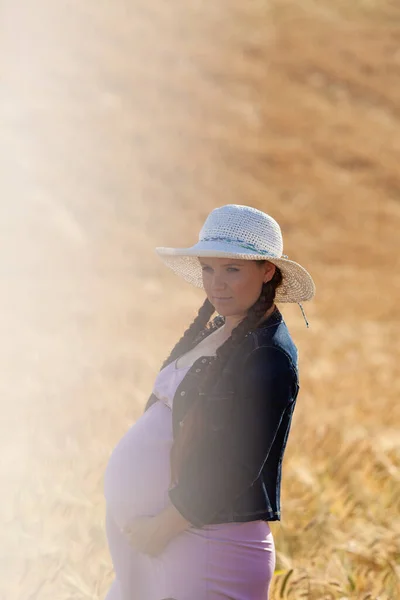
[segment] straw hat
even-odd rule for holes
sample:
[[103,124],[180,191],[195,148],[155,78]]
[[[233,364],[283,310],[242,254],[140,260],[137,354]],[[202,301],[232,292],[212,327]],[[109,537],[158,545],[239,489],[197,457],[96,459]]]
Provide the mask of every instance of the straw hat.
[[166,265],[190,283],[202,289],[202,270],[198,257],[225,257],[246,260],[256,260],[265,259],[279,267],[283,276],[282,284],[276,289],[275,301],[280,302],[298,303],[312,299],[315,293],[315,284],[306,269],[283,254],[283,240],[280,226],[271,216],[257,209],[243,205],[229,204],[212,210],[199,233],[199,242],[188,248],[175,248],[157,247],[156,251]]

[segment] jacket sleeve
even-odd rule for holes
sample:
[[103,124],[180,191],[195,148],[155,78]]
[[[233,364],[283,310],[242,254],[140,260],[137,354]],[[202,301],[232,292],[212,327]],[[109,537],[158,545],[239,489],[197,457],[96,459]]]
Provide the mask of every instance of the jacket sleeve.
[[212,521],[221,509],[232,504],[238,496],[251,486],[258,477],[267,459],[284,414],[296,399],[298,387],[297,376],[289,359],[283,351],[275,347],[259,347],[251,352],[243,365],[239,379],[238,392],[233,399],[235,403],[232,414],[222,432],[208,431],[184,465],[178,484],[169,490],[169,496],[172,503],[183,516],[196,527],[200,527]]

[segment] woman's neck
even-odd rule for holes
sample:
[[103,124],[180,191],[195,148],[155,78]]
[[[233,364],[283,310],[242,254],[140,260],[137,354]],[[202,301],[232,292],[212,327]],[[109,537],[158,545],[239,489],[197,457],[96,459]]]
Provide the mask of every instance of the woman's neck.
[[[219,329],[224,332],[224,337],[227,339],[231,334],[233,330],[245,317],[240,315],[234,315],[225,317],[225,322],[223,326]],[[267,319],[276,309],[276,305],[274,303],[269,310],[265,313],[260,322],[260,323]]]

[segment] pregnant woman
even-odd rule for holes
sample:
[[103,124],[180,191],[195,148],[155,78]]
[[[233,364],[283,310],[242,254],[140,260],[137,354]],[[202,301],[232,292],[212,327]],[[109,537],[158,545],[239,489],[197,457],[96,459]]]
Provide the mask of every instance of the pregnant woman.
[[204,289],[206,298],[197,315],[162,365],[143,414],[114,448],[105,472],[106,532],[116,576],[105,600],[266,600],[275,566],[274,541],[268,522],[281,519],[280,495],[283,458],[299,388],[297,350],[276,302],[291,302],[300,303],[311,299],[315,293],[314,281],[305,269],[282,254],[283,242],[280,226],[271,216],[248,206],[226,205],[211,211],[201,229],[198,243],[189,248],[157,248],[157,253],[169,267],[189,282]]

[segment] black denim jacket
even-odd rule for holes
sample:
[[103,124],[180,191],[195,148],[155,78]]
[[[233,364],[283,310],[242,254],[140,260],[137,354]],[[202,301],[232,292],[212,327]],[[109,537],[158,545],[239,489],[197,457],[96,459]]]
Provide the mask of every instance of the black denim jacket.
[[[229,359],[217,384],[209,395],[202,397],[206,416],[206,433],[184,465],[178,484],[169,489],[170,500],[184,517],[198,529],[207,524],[259,520],[273,521],[281,519],[280,498],[282,462],[299,389],[297,348],[293,342],[281,312],[277,308],[255,331],[247,336]],[[196,389],[202,370],[212,357],[202,356],[195,361],[178,387],[174,396],[172,413],[174,438],[188,408],[185,398],[190,390]],[[158,399],[152,393],[146,405],[145,411]]]

